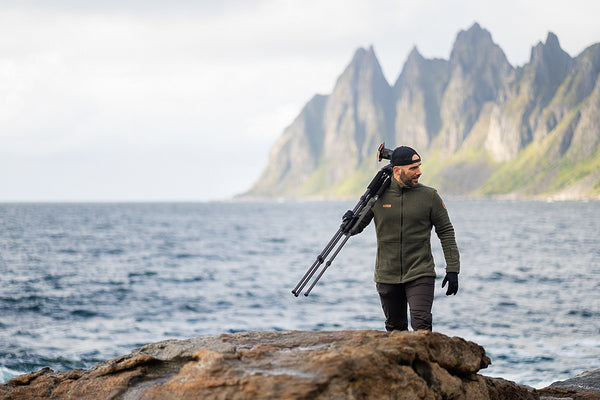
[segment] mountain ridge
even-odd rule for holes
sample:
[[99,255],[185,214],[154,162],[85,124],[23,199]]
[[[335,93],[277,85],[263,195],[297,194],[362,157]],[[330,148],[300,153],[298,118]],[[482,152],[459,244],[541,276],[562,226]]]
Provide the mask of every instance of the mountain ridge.
[[449,59],[426,59],[414,46],[394,84],[390,85],[383,73],[373,47],[358,49],[338,79],[330,94],[314,96],[272,146],[267,166],[259,178],[241,198],[336,198],[360,195],[379,167],[375,155],[380,143],[385,142],[388,147],[407,145],[414,147],[423,157],[423,182],[451,196],[472,197],[488,196],[517,198],[600,199],[600,43],[590,46],[573,58],[562,49],[557,36],[550,31],[545,41],[532,46],[529,62],[519,67],[513,67],[487,30],[477,23],[458,33]]

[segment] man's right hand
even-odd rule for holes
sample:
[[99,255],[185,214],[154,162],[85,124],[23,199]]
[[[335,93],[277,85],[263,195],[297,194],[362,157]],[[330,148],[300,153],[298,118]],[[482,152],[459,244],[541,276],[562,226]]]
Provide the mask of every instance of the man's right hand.
[[341,227],[343,231],[345,234],[349,233],[350,229],[352,226],[352,221],[355,217],[353,210],[349,210],[343,215],[342,220],[343,221]]

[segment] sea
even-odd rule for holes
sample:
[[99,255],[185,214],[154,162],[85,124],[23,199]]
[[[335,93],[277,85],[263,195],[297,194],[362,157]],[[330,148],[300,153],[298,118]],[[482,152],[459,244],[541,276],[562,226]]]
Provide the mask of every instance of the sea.
[[[157,341],[249,331],[384,329],[384,318],[373,280],[376,240],[373,226],[350,238],[309,294],[296,297],[291,292],[339,228],[343,212],[354,207],[355,201],[271,201],[258,202],[236,201],[190,203],[0,203],[0,382],[46,367],[59,371],[91,367],[96,363],[130,353],[133,349]],[[445,265],[440,243],[433,231],[432,240],[437,276],[433,310],[434,331],[475,342],[484,347],[493,364],[479,373],[539,388],[600,367],[600,202],[569,201],[561,202],[458,199],[446,202],[455,230],[461,257],[460,289],[456,296],[447,296],[441,286]]]

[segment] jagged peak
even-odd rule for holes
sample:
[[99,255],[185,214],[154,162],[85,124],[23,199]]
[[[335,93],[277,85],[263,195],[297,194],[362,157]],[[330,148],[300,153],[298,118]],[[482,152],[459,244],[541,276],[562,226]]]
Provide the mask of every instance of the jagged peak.
[[417,70],[424,64],[425,59],[419,52],[415,45],[411,51],[405,63],[403,68],[402,73],[411,71],[418,72]]
[[494,70],[507,72],[513,69],[501,47],[493,41],[491,33],[476,23],[466,31],[460,31],[456,37],[450,58],[450,65],[461,68],[466,75],[477,70],[483,71],[490,68]]
[[557,35],[552,32],[548,32],[548,34],[546,40],[546,46],[548,46],[554,48],[560,48],[559,40],[557,36]]
[[549,31],[545,43],[540,42],[535,46],[531,50],[530,62],[535,65],[540,64],[538,63],[554,62],[571,58],[561,47],[557,36],[553,33]]
[[399,86],[403,81],[411,81],[415,80],[422,70],[423,64],[425,61],[424,57],[420,54],[416,46],[413,47],[409,55],[395,84],[395,86]]
[[467,34],[472,35],[479,35],[483,34],[487,36],[491,39],[491,35],[489,31],[481,27],[481,26],[478,22],[474,22],[472,26],[464,32]]
[[363,62],[366,60],[371,61],[376,61],[378,62],[374,49],[372,45],[371,44],[368,48],[360,47],[355,51],[354,55],[350,64],[358,63]]
[[351,61],[344,71],[338,79],[336,86],[340,83],[348,79],[354,80],[361,76],[366,77],[370,80],[380,80],[384,81],[386,85],[388,84],[372,45],[367,48],[361,47],[356,50]]
[[411,62],[413,60],[419,60],[423,59],[423,57],[420,53],[416,45],[411,49],[411,51],[407,59],[407,62]]
[[450,58],[450,63],[454,65],[459,65],[468,70],[479,61],[492,62],[492,59],[496,59],[496,63],[500,61],[506,64],[509,64],[507,59],[503,51],[493,40],[490,32],[483,28],[478,23],[474,23],[468,30],[459,32],[455,41]]
[[464,44],[486,43],[494,44],[492,37],[490,32],[483,28],[476,22],[467,30],[462,30],[458,33],[455,41],[454,48],[459,47]]

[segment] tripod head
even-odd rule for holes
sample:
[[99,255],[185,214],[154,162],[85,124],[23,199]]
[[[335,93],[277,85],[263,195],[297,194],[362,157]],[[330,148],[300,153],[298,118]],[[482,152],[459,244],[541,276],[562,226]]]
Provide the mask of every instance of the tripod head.
[[382,159],[386,159],[391,160],[393,149],[391,149],[385,148],[385,142],[379,145],[377,157],[378,155],[378,160],[380,163]]

